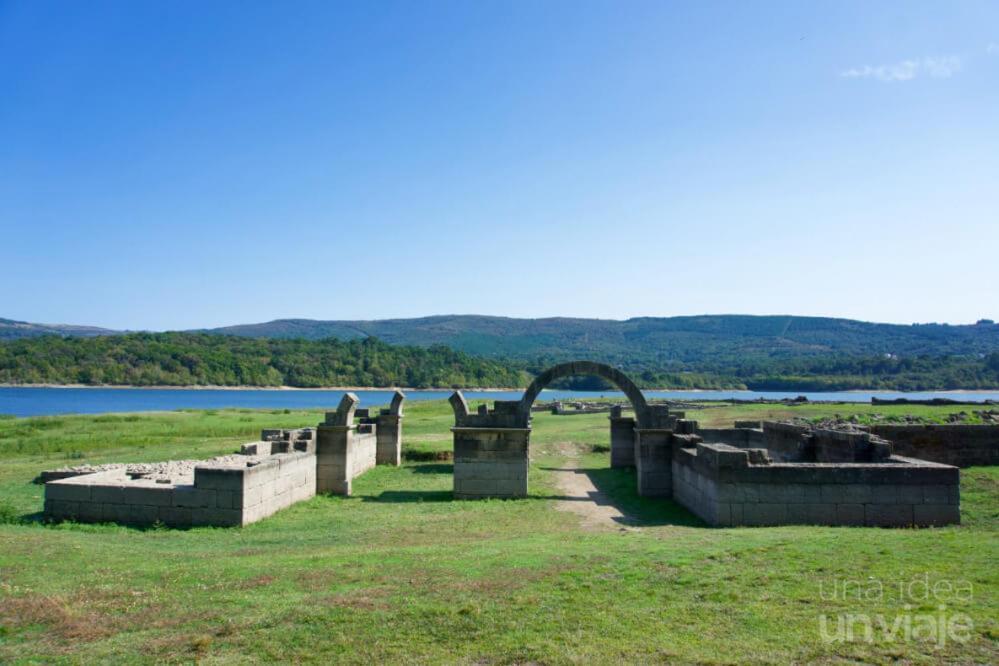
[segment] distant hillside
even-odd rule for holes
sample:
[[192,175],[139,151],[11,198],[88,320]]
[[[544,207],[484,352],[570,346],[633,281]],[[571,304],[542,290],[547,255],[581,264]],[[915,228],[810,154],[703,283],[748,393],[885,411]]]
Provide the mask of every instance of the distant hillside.
[[[533,374],[560,360],[583,359],[607,362],[626,370],[644,387],[707,388],[739,388],[788,390],[893,389],[999,389],[999,326],[987,321],[974,325],[925,324],[906,326],[812,317],[719,315],[663,318],[638,318],[625,321],[561,318],[531,320],[468,315],[373,321],[286,320],[169,335],[171,353],[164,356],[164,339],[141,334],[93,337],[109,331],[87,327],[45,327],[15,323],[7,332],[30,336],[37,345],[17,345],[17,340],[0,344],[2,381],[17,383],[59,381],[94,383],[215,383],[272,384],[279,381],[298,386],[327,385],[331,382],[366,383],[370,381],[323,369],[322,350],[342,356],[362,349],[354,346],[336,347],[337,341],[353,344],[374,337],[386,344],[385,349],[401,349],[398,369],[379,376],[391,384],[403,376],[410,385],[424,386],[437,383],[483,386]],[[408,359],[421,349],[443,354],[445,349],[463,355],[448,372],[412,375]],[[222,353],[230,359],[235,376],[215,366],[208,375],[183,370],[186,347],[193,345],[209,357]],[[300,363],[293,372],[259,359],[278,358],[302,343]],[[107,344],[117,351],[104,361],[93,359],[81,364],[74,355],[100,350]],[[563,387],[599,389],[607,387],[594,377],[564,381]],[[100,342],[90,345],[57,344],[57,335],[70,340],[83,335]],[[474,362],[493,362],[492,366],[476,366]],[[128,344],[109,342],[128,337]],[[217,348],[208,342],[220,338]],[[328,348],[316,343],[330,340]]]
[[206,332],[243,336],[318,339],[331,336],[346,339],[374,336],[388,343],[425,346],[441,344],[475,355],[537,362],[575,358],[594,358],[625,366],[649,365],[663,367],[708,363],[736,364],[755,358],[801,359],[834,356],[869,357],[890,354],[900,356],[974,356],[999,350],[999,325],[988,323],[973,325],[921,324],[917,325],[877,324],[844,319],[788,316],[713,315],[663,318],[637,318],[624,321],[568,318],[520,319],[471,315],[457,315],[370,321],[324,321],[295,319],[214,329]]
[[116,334],[120,332],[97,327],[59,324],[37,324],[0,318],[0,340],[10,340],[47,335],[54,335],[78,337],[89,337]]

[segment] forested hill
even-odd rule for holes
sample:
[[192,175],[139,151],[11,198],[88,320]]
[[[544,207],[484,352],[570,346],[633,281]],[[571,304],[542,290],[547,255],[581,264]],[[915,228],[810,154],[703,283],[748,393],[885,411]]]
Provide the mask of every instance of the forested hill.
[[[270,339],[187,333],[143,333],[83,338],[48,336],[0,342],[0,384],[61,384],[166,386],[294,386],[523,387],[548,364],[480,358],[444,347],[392,346],[372,338],[345,341],[335,340]],[[704,361],[697,363],[634,363],[624,369],[645,388],[741,388],[783,390],[888,389],[909,390],[999,388],[999,351],[986,355],[957,356],[877,357],[820,356],[805,358],[748,357],[735,361]],[[610,387],[597,378],[574,378],[561,383],[561,387],[602,390]],[[594,355],[580,353],[580,357],[601,360]]]
[[[975,325],[918,324],[910,325],[881,324],[834,318],[786,316],[711,315],[661,318],[636,318],[623,321],[571,318],[520,319],[473,315],[450,315],[419,318],[364,321],[292,319],[194,331],[243,337],[317,340],[330,337],[346,340],[374,337],[391,344],[427,347],[439,344],[477,356],[539,363],[570,358],[591,358],[629,367],[661,367],[739,362],[751,359],[808,359],[836,357],[919,356],[976,356],[999,351],[999,326],[986,320]],[[122,332],[83,326],[47,325],[0,319],[0,340],[44,335],[85,336],[117,334]]]
[[28,338],[0,344],[0,383],[24,384],[28,383],[191,386],[197,385],[322,387],[327,386],[486,387],[516,387],[525,385],[531,380],[523,370],[497,361],[477,358],[439,346],[429,348],[392,346],[374,339],[343,341],[328,339],[319,341],[254,339],[226,336],[182,333],[144,333],[82,338],[52,336]]
[[716,315],[661,318],[637,318],[624,321],[567,318],[521,319],[467,315],[371,321],[325,321],[293,319],[215,329],[207,332],[254,337],[319,339],[332,336],[343,340],[373,336],[392,344],[428,346],[438,343],[479,356],[525,360],[532,362],[578,358],[597,359],[628,367],[714,364],[766,358],[786,359],[839,356],[874,357],[889,354],[903,357],[924,356],[969,356],[999,351],[999,326],[987,321],[976,325],[919,324],[915,325],[880,324],[833,318],[778,316]]
[[38,324],[0,318],[0,341],[19,339],[29,337],[38,337],[46,335],[54,335],[80,337],[85,337],[115,334],[120,332],[92,326],[56,324]]

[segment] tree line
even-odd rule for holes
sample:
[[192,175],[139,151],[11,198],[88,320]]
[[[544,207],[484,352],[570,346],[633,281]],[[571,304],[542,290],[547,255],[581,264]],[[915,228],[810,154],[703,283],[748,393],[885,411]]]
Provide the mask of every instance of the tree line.
[[[332,337],[318,340],[253,338],[192,333],[137,333],[86,338],[47,336],[0,342],[0,383],[165,386],[288,386],[306,388],[337,386],[386,386],[474,388],[527,386],[533,376],[562,359],[541,357],[529,361],[480,358],[439,345],[427,347],[389,345],[374,338],[343,341]],[[813,391],[858,389],[891,390],[999,389],[999,351],[987,355],[887,357],[828,356],[797,358],[748,354],[740,359],[725,357],[712,361],[686,362],[604,358],[598,353],[590,354],[588,360],[606,362],[622,369],[642,388],[792,390]],[[612,389],[598,377],[567,378],[555,386],[585,390]]]
[[0,343],[0,383],[162,386],[289,386],[305,388],[334,386],[479,387],[511,387],[524,385],[530,380],[522,368],[496,361],[477,358],[440,346],[426,348],[388,345],[373,338],[345,341],[332,338],[320,340],[260,339],[188,333],[140,333],[88,338],[49,336]]

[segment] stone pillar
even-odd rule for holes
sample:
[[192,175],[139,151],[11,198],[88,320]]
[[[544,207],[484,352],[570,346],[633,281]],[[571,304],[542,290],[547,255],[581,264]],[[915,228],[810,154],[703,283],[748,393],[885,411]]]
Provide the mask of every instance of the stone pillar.
[[351,495],[351,475],[350,465],[352,457],[353,437],[356,427],[352,425],[347,426],[319,424],[316,451],[316,493]]
[[454,499],[507,498],[522,498],[527,496],[530,428],[454,427]]
[[316,477],[316,492],[345,495],[350,495],[352,474],[350,467],[352,458],[353,436],[356,429],[354,422],[356,408],[360,401],[355,394],[348,392],[343,397],[335,412],[327,412],[325,422],[317,426],[316,457],[317,470]]
[[611,463],[612,468],[630,467],[635,466],[635,418],[622,416],[621,409],[618,405],[612,408],[610,417]]
[[383,410],[375,420],[377,427],[377,441],[376,464],[399,466],[401,462],[402,406],[405,396],[401,391],[396,390],[390,408]]
[[377,441],[376,464],[381,465],[388,465],[399,466],[401,462],[401,431],[402,417],[390,414],[382,414],[377,417],[377,428],[376,433]]
[[638,495],[646,497],[672,497],[672,465],[673,431],[665,429],[635,429],[635,460],[638,484]]

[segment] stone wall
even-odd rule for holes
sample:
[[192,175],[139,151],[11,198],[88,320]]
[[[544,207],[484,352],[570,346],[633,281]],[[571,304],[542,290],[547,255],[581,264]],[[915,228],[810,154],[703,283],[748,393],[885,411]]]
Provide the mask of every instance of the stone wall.
[[612,410],[609,418],[611,447],[610,448],[611,468],[631,467],[635,465],[635,432],[636,422],[634,417],[623,416],[620,406],[615,406]]
[[237,526],[250,524],[294,503],[314,496],[316,468],[313,452],[295,452],[265,456],[262,460],[255,457],[242,465],[195,466],[193,484],[171,484],[143,478],[133,479],[120,470],[85,475],[48,482],[45,487],[45,516],[52,519],[85,522],[113,522],[141,526],[159,523],[175,527],[212,526]]
[[956,524],[960,522],[958,468],[895,455],[881,463],[769,463],[765,450],[741,449],[723,444],[700,444],[675,450],[672,467],[674,498],[708,523],[721,526],[803,524],[895,527]]
[[456,427],[452,429],[454,437],[454,449],[453,486],[455,499],[504,498],[516,498],[527,497],[530,429],[498,428],[480,428]]
[[[350,495],[352,480],[377,464],[399,464],[403,394],[397,391],[390,407],[371,420],[363,410],[360,425],[354,423],[358,398],[346,393],[337,410],[326,414],[326,421],[317,428],[263,430],[260,441],[244,444],[238,454],[216,458],[209,462],[179,461],[141,465],[108,465],[103,468],[57,470],[42,474],[45,485],[45,514],[49,519],[148,525],[159,523],[177,527],[206,525],[235,526],[250,524],[294,503],[314,496],[318,491]],[[378,424],[386,425],[386,436],[379,436]]]
[[521,421],[519,401],[495,401],[492,410],[483,404],[475,413],[470,412],[463,395],[458,390],[449,399],[455,414],[455,425],[452,429],[453,437],[453,490],[455,499],[508,498],[527,497],[528,479],[530,427],[517,427]]
[[352,492],[352,480],[361,474],[375,466],[377,461],[377,434],[374,425],[342,426],[322,424],[317,428],[318,434],[316,455],[317,469],[317,492],[350,496]]
[[891,442],[897,454],[960,467],[984,465],[999,465],[999,426],[993,425],[876,425],[869,428],[871,432]]
[[816,429],[804,436],[805,447],[803,452],[807,457],[808,462],[832,463],[841,462],[884,462],[892,455],[892,448],[890,443],[868,432],[858,431],[841,431],[825,429]]
[[789,462],[801,461],[809,455],[805,452],[806,444],[803,438],[811,430],[807,426],[803,426],[785,423],[767,421],[762,423],[763,439],[763,446],[774,460]]
[[[325,422],[317,427],[316,459],[317,465],[317,493],[348,495],[352,494],[352,480],[377,464],[379,447],[378,420],[367,417],[367,410],[361,410],[361,423],[355,426],[355,412],[360,401],[355,394],[347,392],[343,397],[336,411],[326,413]],[[400,429],[392,434],[389,445],[384,438],[382,452],[388,464],[397,464],[398,451],[388,452],[388,448],[400,446],[397,438],[401,437],[401,400],[399,400],[400,410],[395,416],[393,426]]]
[[716,428],[718,429],[702,428],[698,427],[696,432],[705,442],[724,443],[743,448],[752,448],[765,447],[763,430],[758,426],[754,427]]

